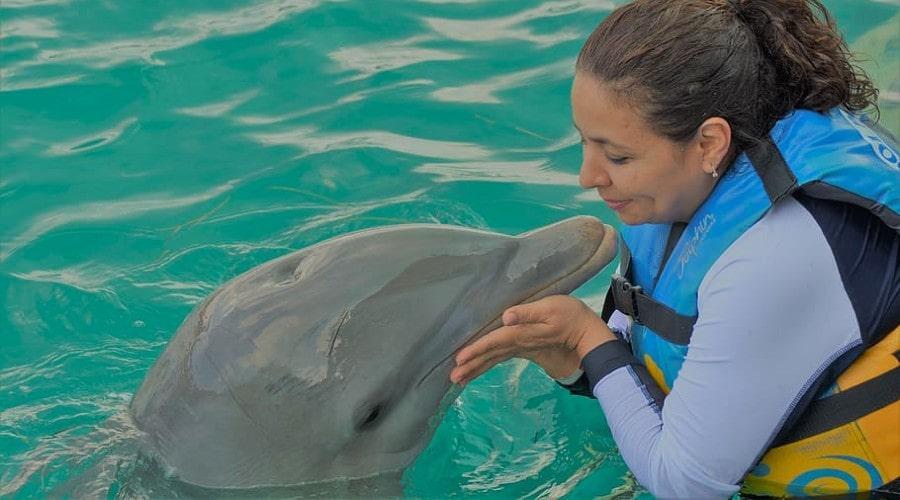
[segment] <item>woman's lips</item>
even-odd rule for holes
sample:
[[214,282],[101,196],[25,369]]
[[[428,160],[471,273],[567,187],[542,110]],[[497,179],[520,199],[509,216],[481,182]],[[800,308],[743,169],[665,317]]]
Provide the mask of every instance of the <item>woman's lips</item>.
[[630,203],[631,200],[618,200],[604,199],[604,201],[612,210],[616,211],[620,210]]

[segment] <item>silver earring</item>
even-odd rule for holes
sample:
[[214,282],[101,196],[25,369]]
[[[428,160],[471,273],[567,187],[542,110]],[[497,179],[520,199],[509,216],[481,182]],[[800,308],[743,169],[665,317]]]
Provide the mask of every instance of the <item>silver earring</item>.
[[716,179],[720,176],[719,175],[717,171],[718,170],[713,170],[712,174],[711,174],[714,179]]

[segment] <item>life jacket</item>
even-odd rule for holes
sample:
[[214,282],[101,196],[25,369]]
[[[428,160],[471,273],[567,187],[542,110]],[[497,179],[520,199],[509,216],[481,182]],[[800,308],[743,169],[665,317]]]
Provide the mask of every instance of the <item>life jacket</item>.
[[[686,225],[650,224],[622,227],[621,273],[613,276],[606,312],[613,306],[633,319],[630,339],[633,351],[666,394],[671,388],[685,359],[697,311],[698,288],[712,265],[735,240],[764,216],[774,204],[798,190],[811,197],[841,201],[866,208],[894,230],[900,232],[900,159],[896,142],[864,117],[836,108],[827,114],[798,109],[776,124],[766,141],[740,155],[719,181],[715,189]],[[890,331],[876,333],[843,360],[850,366],[835,379],[826,381],[827,390],[807,395],[803,403],[807,408],[790,420],[756,467],[745,477],[742,492],[755,495],[798,496],[869,491],[898,479],[900,471],[900,325]]]

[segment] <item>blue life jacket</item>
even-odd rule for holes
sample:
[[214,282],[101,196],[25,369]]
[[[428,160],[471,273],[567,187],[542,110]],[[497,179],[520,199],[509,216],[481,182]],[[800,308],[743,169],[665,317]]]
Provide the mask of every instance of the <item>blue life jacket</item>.
[[[776,123],[770,134],[769,140],[739,156],[686,226],[676,227],[671,224],[649,224],[622,227],[622,275],[614,276],[609,296],[617,309],[632,317],[631,344],[634,353],[666,393],[671,388],[684,361],[697,311],[698,288],[712,265],[742,234],[763,217],[775,203],[799,190],[811,197],[842,201],[866,208],[895,230],[900,232],[900,159],[896,143],[886,134],[879,133],[867,119],[837,108],[826,114],[799,109]],[[804,454],[789,451],[776,461],[785,472],[784,477],[802,475]],[[887,371],[891,387],[880,406],[899,407],[897,386],[900,369]],[[780,486],[769,484],[748,492],[759,494],[790,494],[789,480]],[[881,478],[889,481],[896,471],[884,470]],[[806,434],[804,439],[827,430],[823,428]],[[849,422],[831,422],[833,429]],[[895,449],[890,461],[900,460]],[[863,451],[848,452],[855,456]],[[880,339],[873,339],[868,348]]]

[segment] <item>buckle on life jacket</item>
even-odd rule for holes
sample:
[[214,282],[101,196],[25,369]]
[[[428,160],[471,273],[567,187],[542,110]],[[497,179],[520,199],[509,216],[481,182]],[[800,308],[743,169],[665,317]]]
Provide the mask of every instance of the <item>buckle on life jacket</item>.
[[627,280],[626,278],[619,274],[612,275],[612,285],[611,290],[616,308],[621,312],[629,316],[636,322],[641,323],[637,301],[637,296],[643,293],[642,287],[634,285]]
[[607,302],[604,306],[604,316],[607,321],[612,312],[608,306],[610,298],[615,309],[631,317],[634,322],[646,326],[666,341],[680,345],[688,345],[697,316],[690,316],[682,315],[667,305],[646,294],[641,286],[634,285],[626,278],[619,274],[613,274],[611,281],[611,286],[607,296]]

